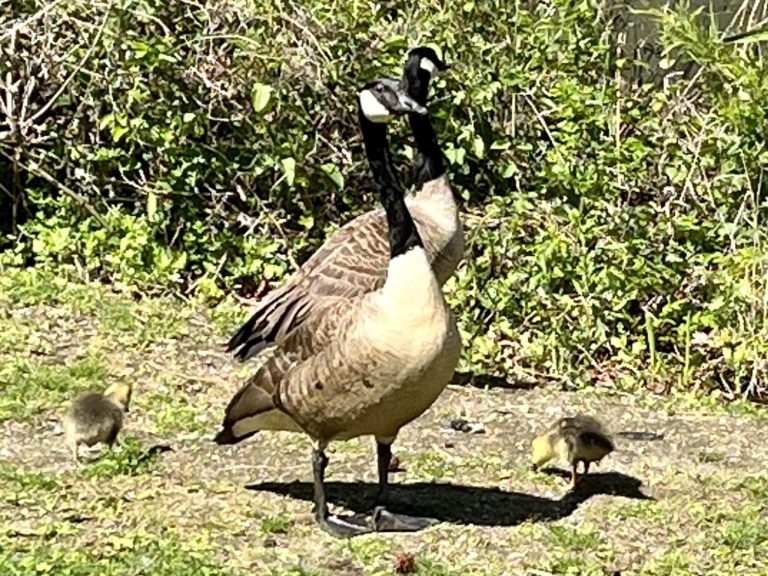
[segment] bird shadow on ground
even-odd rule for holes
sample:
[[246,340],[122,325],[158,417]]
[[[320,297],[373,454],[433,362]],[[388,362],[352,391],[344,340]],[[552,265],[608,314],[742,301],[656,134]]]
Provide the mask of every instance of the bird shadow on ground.
[[515,389],[520,390],[529,390],[534,388],[540,384],[535,381],[527,381],[516,379],[512,381],[500,376],[491,374],[467,372],[455,372],[451,382],[451,384],[459,386],[468,386],[482,389],[487,388]]
[[[614,472],[592,474],[574,490],[557,499],[481,486],[471,486],[447,483],[416,483],[391,485],[389,511],[408,515],[430,517],[442,522],[488,526],[513,526],[529,520],[544,521],[556,520],[570,515],[585,501],[596,494],[608,494],[637,499],[651,499],[640,491],[641,481],[633,477]],[[370,512],[378,486],[374,483],[356,482],[326,482],[328,501],[357,513]],[[245,486],[249,490],[270,492],[302,500],[313,501],[313,485],[309,482],[263,482]]]

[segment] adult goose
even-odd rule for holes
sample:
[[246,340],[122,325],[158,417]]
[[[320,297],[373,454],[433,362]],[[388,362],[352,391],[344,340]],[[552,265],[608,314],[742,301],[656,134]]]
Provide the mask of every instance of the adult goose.
[[[235,351],[235,356],[243,361],[258,354],[265,348],[285,337],[311,316],[313,311],[338,298],[353,298],[380,288],[384,283],[388,267],[387,223],[383,209],[370,211],[354,219],[336,232],[282,285],[264,296],[251,316],[232,337],[228,344],[228,351]],[[437,138],[428,115],[411,112],[409,115],[418,153],[415,172],[420,187],[416,194],[408,197],[406,201],[440,285],[450,277],[463,257],[463,233],[455,200],[449,184]],[[407,56],[401,87],[422,106],[426,105],[429,81],[435,71],[444,69],[445,65],[431,48],[420,47],[410,50]]]
[[237,443],[261,430],[302,430],[314,440],[313,459],[315,518],[322,527],[333,535],[344,537],[375,531],[414,531],[430,525],[433,520],[394,514],[378,507],[370,517],[340,517],[329,514],[323,477],[328,461],[325,452],[329,442],[372,434],[378,445],[379,499],[385,498],[392,443],[402,427],[422,414],[436,399],[452,377],[461,349],[455,318],[446,303],[420,235],[409,212],[391,161],[387,142],[386,123],[393,115],[407,112],[426,113],[426,109],[409,97],[394,79],[379,79],[364,86],[358,93],[359,118],[366,154],[385,209],[389,250],[384,285],[360,296],[325,301],[313,309],[299,326],[277,344],[267,360],[235,395],[227,407],[222,427],[215,439],[218,444]]

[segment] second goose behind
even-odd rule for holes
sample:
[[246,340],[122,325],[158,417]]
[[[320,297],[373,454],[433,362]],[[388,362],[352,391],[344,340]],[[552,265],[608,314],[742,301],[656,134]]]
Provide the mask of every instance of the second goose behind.
[[236,443],[264,429],[303,430],[317,443],[313,453],[315,517],[322,527],[336,536],[349,536],[377,530],[417,530],[431,524],[430,520],[398,515],[380,510],[370,519],[342,518],[329,513],[323,478],[328,461],[325,451],[330,442],[371,434],[377,439],[380,491],[378,500],[386,498],[391,445],[402,427],[422,414],[437,398],[454,374],[461,347],[455,319],[446,303],[419,234],[404,201],[403,192],[391,164],[385,124],[393,114],[427,111],[408,96],[394,79],[380,79],[366,85],[358,94],[359,116],[367,157],[384,206],[388,228],[389,262],[383,287],[358,297],[328,301],[278,344],[271,356],[229,403],[217,443]]

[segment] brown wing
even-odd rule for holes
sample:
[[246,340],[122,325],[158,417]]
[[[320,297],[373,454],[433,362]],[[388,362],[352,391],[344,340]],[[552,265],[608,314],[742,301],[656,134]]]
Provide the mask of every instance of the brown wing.
[[243,361],[254,356],[271,344],[280,341],[309,317],[314,315],[314,311],[327,300],[348,299],[374,291],[382,286],[385,280],[389,257],[386,220],[383,209],[366,212],[338,230],[302,265],[300,269],[281,286],[264,297],[250,318],[229,341],[228,351],[236,351],[234,356]]
[[350,300],[338,298],[334,300],[327,299],[319,303],[313,314],[281,341],[279,347],[272,352],[269,358],[248,380],[232,399],[226,409],[221,431],[216,435],[215,442],[222,444],[229,444],[239,442],[256,433],[256,429],[252,430],[246,435],[237,435],[234,431],[236,425],[239,421],[279,409],[280,388],[290,379],[293,369],[300,366],[306,361],[330,346],[337,340],[344,341],[360,308],[362,299]]
[[585,432],[581,434],[581,441],[588,445],[596,447],[608,454],[614,450],[614,446],[611,440],[604,434],[592,432]]
[[382,387],[396,383],[396,374],[387,375],[387,369],[398,363],[394,361],[388,362],[381,350],[376,350],[367,339],[348,334],[346,338],[335,340],[320,352],[308,358],[293,369],[278,392],[281,405],[312,437],[330,440],[349,426],[351,420],[360,415],[372,402],[372,395],[381,396]]

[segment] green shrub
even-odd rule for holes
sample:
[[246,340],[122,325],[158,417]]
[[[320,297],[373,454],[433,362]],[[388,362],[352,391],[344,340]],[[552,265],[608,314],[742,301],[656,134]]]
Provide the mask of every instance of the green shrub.
[[[7,265],[68,266],[81,276],[134,284],[144,289],[196,292],[215,298],[226,288],[254,294],[280,281],[336,227],[376,203],[355,124],[353,89],[375,74],[399,74],[405,48],[426,41],[442,48],[455,67],[435,83],[432,110],[457,193],[464,199],[468,259],[448,286],[465,335],[465,367],[478,371],[668,389],[679,387],[761,396],[766,372],[764,189],[766,116],[763,109],[768,90],[758,43],[726,44],[689,13],[658,12],[667,78],[662,85],[633,86],[625,72],[637,64],[617,48],[612,3],[554,0],[544,2],[472,1],[450,5],[396,1],[378,5],[354,1],[172,3],[146,0],[94,4],[76,0],[42,11],[43,1],[15,1],[4,23],[0,77],[19,81],[14,106],[0,130],[0,209],[13,216],[3,220]],[[392,145],[402,165],[413,155],[405,123],[393,126]],[[693,78],[674,73],[679,58],[699,65]],[[23,87],[30,87],[22,115]]]

